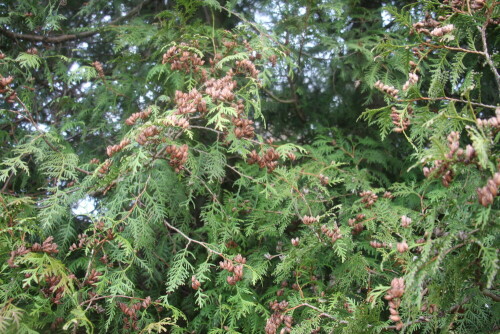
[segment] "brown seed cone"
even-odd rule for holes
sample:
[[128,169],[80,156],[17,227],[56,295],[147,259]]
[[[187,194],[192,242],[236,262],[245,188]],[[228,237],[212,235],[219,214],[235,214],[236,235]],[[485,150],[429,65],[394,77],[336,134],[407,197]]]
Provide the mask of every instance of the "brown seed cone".
[[388,318],[391,320],[395,322],[399,322],[401,319],[402,318],[398,315],[394,314],[395,315],[392,315]]

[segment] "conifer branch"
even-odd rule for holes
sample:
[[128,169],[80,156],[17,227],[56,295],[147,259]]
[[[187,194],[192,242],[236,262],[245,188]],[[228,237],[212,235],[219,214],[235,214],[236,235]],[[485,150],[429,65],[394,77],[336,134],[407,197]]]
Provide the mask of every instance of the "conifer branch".
[[270,97],[274,100],[280,103],[291,104],[291,103],[295,103],[298,101],[294,98],[290,99],[284,99],[280,98],[275,95],[269,90],[265,88],[262,87],[261,89]]
[[223,6],[219,7],[224,10],[231,15],[233,15],[250,26],[252,29],[260,35],[265,37],[284,48],[287,48],[283,44],[278,41],[274,36],[272,36],[266,32],[261,30],[256,24],[248,20],[241,15]]
[[494,3],[487,11],[484,23],[480,29],[480,32],[483,49],[483,53],[490,68],[494,75],[499,95],[500,93],[500,74],[491,57],[488,50],[488,45],[486,35],[486,28],[488,27],[491,16],[494,9],[497,3]]
[[473,50],[466,49],[458,47],[453,47],[446,45],[438,45],[426,42],[421,43],[421,44],[432,48],[435,49],[444,49],[452,51],[456,51],[461,52],[475,54],[483,56],[485,56],[485,52]]
[[193,239],[188,236],[180,230],[172,225],[166,220],[164,220],[164,223],[166,227],[175,231],[176,232],[188,241],[188,245],[190,243],[194,243],[199,245],[206,249],[209,253],[212,253],[220,256],[225,259],[228,259],[224,254],[215,250],[210,247],[207,243],[199,241],[195,239]]
[[[54,151],[58,153],[62,154],[59,149],[52,144],[46,137],[45,132],[41,130],[38,124],[33,118],[29,110],[22,100],[17,96],[16,97],[16,101],[21,104],[24,110],[23,111],[28,115],[24,115],[17,111],[12,110],[15,112],[15,113],[28,120],[32,125],[40,134],[40,136],[45,143]],[[75,170],[79,171],[88,175],[92,175],[92,173],[76,166],[75,165]]]
[[482,291],[483,295],[484,295],[491,298],[492,299],[496,302],[500,302],[500,296],[493,293],[493,292],[486,290],[484,290]]
[[337,322],[341,324],[348,324],[349,322],[345,320],[340,320],[336,317],[325,312],[317,307],[314,306],[309,304],[310,303],[302,303],[300,304],[285,310],[284,313],[286,313],[294,310],[301,307],[307,307],[312,309],[320,313],[318,316],[321,317],[326,317],[336,321]]
[[115,19],[111,21],[106,25],[89,31],[71,34],[66,34],[54,36],[43,36],[31,34],[26,34],[16,33],[8,30],[4,28],[0,28],[0,33],[14,40],[26,40],[36,42],[40,42],[54,44],[60,44],[69,41],[82,39],[86,38],[91,37],[101,32],[105,27],[110,27],[130,18],[131,17],[140,12],[141,8],[153,0],[145,0],[135,7],[126,14]]
[[79,305],[82,306],[88,303],[92,304],[95,301],[104,299],[117,298],[124,298],[134,300],[139,300],[143,301],[147,300],[145,298],[135,297],[124,295],[111,295],[101,296],[95,295],[95,296],[91,298],[80,303]]
[[419,98],[401,100],[397,101],[400,102],[405,103],[419,101],[435,101],[444,100],[461,103],[468,104],[472,105],[473,106],[485,108],[490,109],[495,109],[499,107],[497,106],[484,104],[482,103],[465,100],[455,98],[447,97],[433,97],[435,98],[427,97],[417,97]]
[[146,192],[149,181],[150,181],[151,175],[149,174],[147,179],[141,192],[134,198],[134,202],[132,206],[127,212],[127,213],[124,217],[120,219],[120,222],[124,221],[129,217],[140,202],[140,199],[143,195]]

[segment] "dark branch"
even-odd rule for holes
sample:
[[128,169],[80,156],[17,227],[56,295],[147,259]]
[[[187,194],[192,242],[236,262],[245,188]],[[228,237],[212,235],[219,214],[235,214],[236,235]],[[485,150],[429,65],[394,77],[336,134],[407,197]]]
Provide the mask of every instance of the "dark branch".
[[297,100],[293,98],[291,99],[283,99],[276,96],[270,91],[264,88],[261,89],[270,97],[274,100],[281,103],[296,103],[297,101]]
[[12,32],[3,28],[0,28],[0,33],[12,39],[16,39],[55,44],[63,43],[67,41],[81,39],[85,38],[90,37],[99,33],[103,28],[117,24],[137,14],[141,9],[145,5],[153,0],[144,0],[125,15],[117,18],[111,21],[105,26],[97,28],[96,29],[84,32],[72,34],[68,34],[53,36],[45,36],[29,34],[23,34]]
[[483,295],[484,295],[491,298],[492,299],[496,302],[500,302],[500,296],[497,295],[487,290],[484,290],[482,291]]

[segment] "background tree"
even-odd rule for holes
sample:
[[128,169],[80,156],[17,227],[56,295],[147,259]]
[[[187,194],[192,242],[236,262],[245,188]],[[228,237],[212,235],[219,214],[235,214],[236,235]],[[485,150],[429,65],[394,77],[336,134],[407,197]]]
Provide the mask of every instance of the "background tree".
[[0,257],[0,331],[9,333],[60,332],[124,332],[295,333],[428,332],[486,333],[498,331],[498,248],[500,164],[498,149],[500,121],[498,55],[499,3],[494,1],[226,1],[91,1],[87,3],[19,0],[0,4],[0,147]]

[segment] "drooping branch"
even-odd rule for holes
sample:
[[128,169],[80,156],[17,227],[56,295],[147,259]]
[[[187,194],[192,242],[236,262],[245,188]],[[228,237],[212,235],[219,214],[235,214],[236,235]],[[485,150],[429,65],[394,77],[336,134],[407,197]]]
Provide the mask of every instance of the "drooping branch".
[[295,306],[284,311],[286,312],[284,313],[289,312],[301,307],[307,307],[312,309],[318,312],[319,314],[320,312],[319,317],[326,317],[338,322],[338,323],[343,324],[348,324],[349,322],[345,320],[340,320],[336,317],[325,312],[317,307],[314,306],[307,303],[302,303],[300,304]]
[[86,38],[93,36],[97,34],[107,27],[115,25],[135,15],[140,12],[141,8],[153,0],[145,0],[131,10],[125,15],[117,18],[111,21],[106,25],[89,31],[72,34],[66,34],[54,36],[48,36],[29,34],[23,34],[10,31],[4,28],[0,28],[0,33],[10,38],[15,40],[19,39],[22,40],[26,40],[36,42],[41,42],[53,44],[58,44],[66,42],[66,41],[75,40]]
[[[61,151],[50,142],[46,137],[46,136],[45,132],[41,130],[37,122],[35,121],[26,105],[20,98],[16,96],[16,102],[17,102],[22,106],[24,110],[22,111],[27,115],[25,115],[20,112],[14,112],[24,118],[27,119],[40,134],[42,139],[53,151],[61,154]],[[91,175],[92,173],[81,168],[75,166],[75,170],[79,171],[88,175]]]
[[453,47],[445,45],[438,45],[426,42],[424,42],[421,44],[435,49],[444,49],[448,50],[461,52],[475,54],[485,56],[485,53],[481,51],[471,50],[463,48],[457,47]]
[[461,103],[469,104],[473,106],[491,109],[495,109],[499,107],[494,105],[489,105],[481,103],[465,100],[449,97],[444,96],[442,97],[421,97],[410,99],[402,100],[398,100],[398,102],[403,102],[405,103],[419,101],[435,101],[444,100]]
[[294,98],[290,99],[283,99],[276,96],[270,91],[264,88],[261,89],[271,98],[276,101],[280,103],[284,103],[288,104],[291,103],[295,103],[298,101]]
[[492,292],[487,290],[484,290],[482,291],[483,295],[484,295],[491,298],[492,299],[496,302],[500,302],[500,296],[497,295]]
[[199,245],[206,249],[209,253],[212,253],[222,257],[224,259],[229,259],[222,253],[217,251],[210,247],[207,243],[193,239],[188,236],[180,230],[172,225],[166,220],[164,220],[164,223],[166,227],[173,230],[183,237],[183,238],[187,240],[189,246],[189,243],[194,243]]
[[494,75],[498,90],[500,93],[500,74],[492,59],[491,55],[489,54],[486,34],[486,30],[488,25],[494,8],[499,2],[496,2],[488,9],[485,22],[481,28],[480,27],[481,40],[483,45],[483,49],[484,55],[486,59],[487,64],[489,65]]

